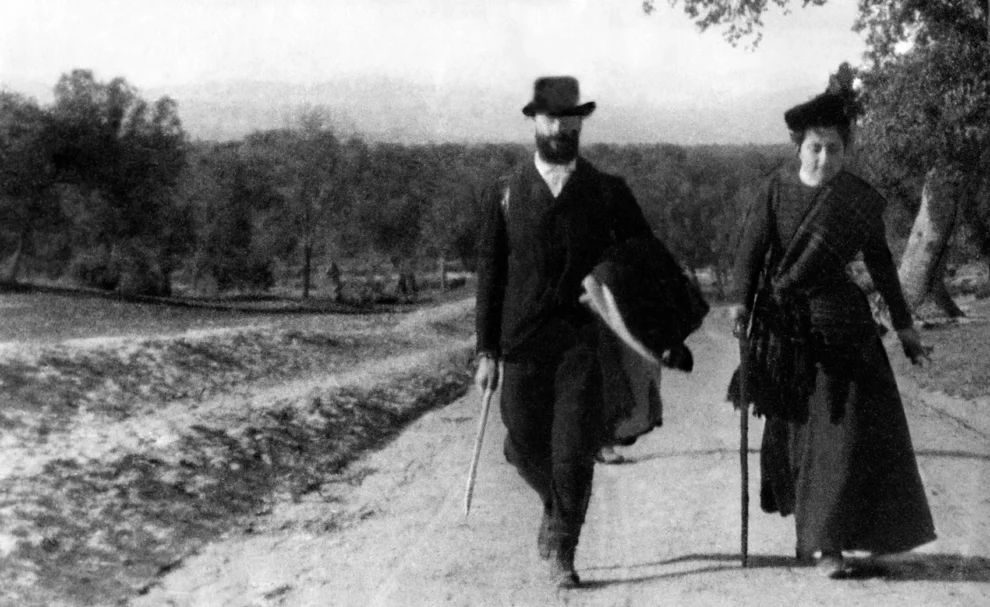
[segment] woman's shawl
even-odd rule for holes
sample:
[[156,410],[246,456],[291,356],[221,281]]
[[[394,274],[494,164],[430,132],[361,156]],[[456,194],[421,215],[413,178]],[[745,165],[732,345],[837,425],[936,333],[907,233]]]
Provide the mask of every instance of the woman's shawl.
[[843,271],[846,264],[850,262],[875,230],[883,230],[882,224],[878,225],[885,202],[870,186],[850,173],[843,171],[820,189],[805,216],[769,274],[775,292],[794,296],[812,287],[824,277],[837,276],[836,270]]
[[[811,289],[826,287],[830,281],[847,281],[842,269],[860,249],[872,230],[877,229],[876,218],[881,216],[884,201],[867,185],[849,173],[843,172],[819,190],[792,237],[786,243],[780,238],[771,239],[771,249],[766,258],[755,300],[749,330],[750,367],[748,371],[749,399],[753,402],[755,413],[797,421],[806,420],[808,399],[813,390],[816,376],[816,348],[820,350],[821,344],[812,331],[807,295]],[[730,385],[728,398],[739,405],[738,375],[734,375]]]

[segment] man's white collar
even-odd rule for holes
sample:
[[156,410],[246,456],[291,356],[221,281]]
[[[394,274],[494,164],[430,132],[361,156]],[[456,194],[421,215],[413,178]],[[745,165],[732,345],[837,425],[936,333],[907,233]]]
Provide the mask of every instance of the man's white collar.
[[545,177],[549,174],[558,173],[572,173],[576,168],[577,159],[575,159],[566,164],[557,164],[548,162],[540,156],[539,152],[534,152],[534,163],[540,174]]

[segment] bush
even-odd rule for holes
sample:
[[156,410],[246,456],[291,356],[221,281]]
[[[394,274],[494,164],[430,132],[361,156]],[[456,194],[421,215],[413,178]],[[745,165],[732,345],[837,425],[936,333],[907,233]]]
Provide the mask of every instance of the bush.
[[275,275],[271,260],[255,258],[219,260],[208,268],[216,280],[218,289],[224,291],[235,289],[255,291],[267,291],[275,285]]
[[115,290],[120,280],[119,268],[115,267],[108,252],[102,248],[79,252],[73,256],[65,274],[77,285],[106,290]]
[[117,291],[126,295],[136,295],[162,297],[169,296],[171,292],[170,284],[168,278],[164,273],[154,251],[138,244],[118,247],[111,256],[111,266],[119,268]]
[[[438,274],[434,273],[423,276],[419,279],[421,288],[425,290],[440,290],[440,280]],[[448,273],[446,284],[448,290],[452,290],[464,287],[468,279],[463,275],[459,274]]]
[[68,277],[78,285],[110,291],[114,290],[126,295],[167,296],[171,294],[170,283],[157,260],[155,252],[138,244],[126,244],[116,247],[110,253],[103,247],[77,253],[71,260],[67,272]]

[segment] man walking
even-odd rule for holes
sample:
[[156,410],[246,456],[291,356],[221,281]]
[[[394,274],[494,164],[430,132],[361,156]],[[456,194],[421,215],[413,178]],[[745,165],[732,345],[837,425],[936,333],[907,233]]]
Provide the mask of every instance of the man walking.
[[[653,235],[629,188],[622,179],[600,172],[579,155],[579,138],[583,120],[595,110],[595,102],[579,104],[579,84],[573,77],[542,77],[535,82],[533,98],[522,111],[535,122],[535,157],[520,164],[488,192],[484,200],[478,262],[478,287],[476,308],[478,367],[475,380],[481,391],[502,382],[501,413],[507,432],[503,454],[542,501],[543,515],[536,542],[541,557],[549,561],[551,582],[564,588],[580,583],[574,568],[575,553],[590,498],[595,453],[607,438],[602,419],[602,389],[597,347],[598,326],[592,314],[579,301],[584,280],[612,244],[626,239]],[[499,362],[503,363],[504,377],[499,378]]]

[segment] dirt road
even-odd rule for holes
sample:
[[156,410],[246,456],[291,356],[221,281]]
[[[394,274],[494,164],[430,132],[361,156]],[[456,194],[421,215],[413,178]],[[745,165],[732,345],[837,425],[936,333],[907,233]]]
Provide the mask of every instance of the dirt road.
[[[763,514],[758,508],[758,451],[762,422],[753,420],[750,436],[750,569],[739,566],[739,504],[738,417],[721,397],[737,356],[723,319],[715,318],[691,340],[697,366],[693,375],[668,373],[664,384],[665,425],[624,451],[631,464],[598,467],[588,521],[578,552],[577,567],[585,586],[558,593],[547,586],[534,544],[541,508],[501,456],[502,426],[493,410],[470,517],[464,517],[461,504],[479,402],[476,393],[423,417],[386,448],[355,464],[351,482],[298,503],[282,504],[249,533],[227,538],[189,559],[133,605],[139,606],[482,605],[795,605],[990,606],[990,442],[985,421],[965,419],[976,411],[902,384],[916,449],[940,539],[915,553],[891,560],[889,577],[834,582],[820,578],[812,568],[795,567],[793,519]],[[338,528],[326,530],[322,520],[346,521]]]

